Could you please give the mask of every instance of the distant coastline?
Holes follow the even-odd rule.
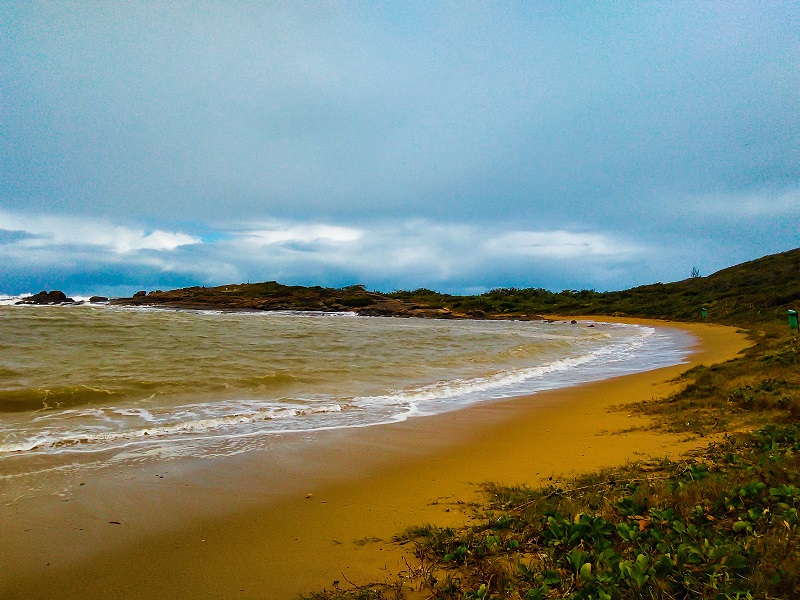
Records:
[[[445,294],[422,288],[410,291],[380,292],[366,290],[362,284],[339,288],[291,286],[275,282],[231,284],[213,287],[196,286],[166,291],[139,291],[131,297],[109,299],[109,303],[118,305],[232,311],[271,311],[350,312],[367,316],[421,317],[427,318],[542,319],[542,315],[559,315],[562,319],[583,316],[606,316],[739,325],[743,322],[767,322],[785,321],[787,310],[796,310],[798,294],[797,274],[800,270],[800,249],[794,249],[724,269],[705,277],[698,276],[666,284],[654,283],[626,290],[603,292],[592,290],[566,290],[554,292],[539,288],[500,288],[476,295],[461,296]],[[106,301],[100,295],[86,300]]]

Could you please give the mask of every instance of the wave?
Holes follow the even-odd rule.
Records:
[[[33,293],[25,293],[18,295],[8,295],[0,294],[0,306],[14,306],[22,300],[33,295]],[[77,303],[89,303],[91,296],[68,295],[70,297]],[[49,306],[47,305],[29,305],[32,306]]]
[[[46,388],[30,388],[18,390],[0,390],[0,413],[12,413],[32,411],[59,409],[89,404],[125,395],[117,391],[81,385]],[[0,369],[0,376],[4,371],[17,374],[15,370]]]
[[[655,329],[642,327],[640,334],[636,337],[576,356],[560,359],[538,366],[504,370],[482,377],[444,381],[414,389],[376,397],[357,398],[352,401],[355,406],[367,406],[374,404],[407,405],[410,415],[424,415],[442,411],[436,408],[444,401],[458,399],[461,406],[487,399],[506,398],[560,386],[559,381],[552,379],[540,385],[532,385],[533,382],[540,382],[549,375],[566,372],[594,362],[602,361],[604,369],[630,356],[655,333]],[[582,372],[577,378],[591,377],[591,372]]]
[[[126,400],[140,402],[157,394],[178,394],[187,390],[187,382],[178,378],[144,381],[127,377],[107,377],[96,385],[83,384],[41,387],[5,390],[0,389],[0,413],[46,412],[98,405],[106,405],[110,402]],[[195,394],[201,393],[205,395],[235,394],[250,395],[276,392],[287,389],[302,380],[298,376],[286,373],[277,373],[218,380],[209,379],[201,386],[194,389]],[[0,378],[17,378],[23,375],[22,371],[0,366]]]
[[[0,306],[13,306],[24,298],[33,295],[29,293],[14,296],[8,295],[0,294]]]
[[[108,446],[121,447],[150,438],[161,438],[186,433],[206,433],[215,429],[243,424],[250,424],[261,421],[271,421],[314,414],[341,412],[345,408],[339,404],[332,403],[327,405],[312,407],[267,407],[251,413],[235,414],[213,418],[186,421],[131,430],[93,433],[81,432],[67,432],[61,435],[53,435],[50,431],[19,442],[9,442],[0,444],[0,454],[48,450],[64,451],[62,450],[93,451],[92,445],[101,444]]]

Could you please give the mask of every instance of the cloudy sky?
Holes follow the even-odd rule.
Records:
[[[73,294],[123,294],[142,289],[264,280],[337,286],[359,283],[378,290],[429,288],[461,294],[508,286],[606,290],[687,278],[694,265],[705,275],[726,266],[800,246],[800,2],[793,2],[274,2],[38,2],[0,2],[0,294],[59,288]]]

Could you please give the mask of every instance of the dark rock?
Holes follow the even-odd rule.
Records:
[[[147,292],[143,290],[142,291],[138,291],[132,296],[135,298],[141,297],[145,297],[147,294]]]
[[[110,300],[106,297],[102,296],[93,296],[89,298],[89,302],[92,303],[108,302]]]
[[[571,323],[572,324],[576,324],[579,323],[575,320],[571,320],[570,324]]]
[[[58,290],[53,290],[50,292],[43,290],[37,294],[24,298],[17,304],[47,305],[69,303],[75,303],[74,299],[67,297],[66,294]]]

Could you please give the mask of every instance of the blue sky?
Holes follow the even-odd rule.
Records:
[[[337,286],[359,283],[381,290],[428,288],[463,294],[507,286],[605,290],[687,278],[694,265],[705,275],[733,264],[800,246],[800,3],[370,2],[6,2],[0,4],[0,294],[59,288],[73,294],[125,294],[136,290],[263,280]]]

